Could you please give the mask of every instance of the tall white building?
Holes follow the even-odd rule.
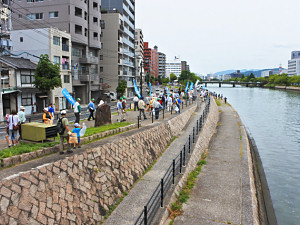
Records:
[[[291,56],[291,60],[288,61],[288,76],[299,75],[300,75],[300,51],[292,51]]]
[[[180,59],[174,58],[176,59],[167,61],[166,66],[166,70],[168,75],[172,73],[173,73],[178,77],[179,77],[182,71],[182,65]]]

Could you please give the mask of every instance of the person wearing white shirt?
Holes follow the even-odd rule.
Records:
[[[9,137],[9,147],[11,147],[12,145],[16,146],[14,145],[18,144],[18,140],[17,136],[18,134],[18,130],[19,126],[18,126],[20,122],[19,118],[16,112],[16,110],[12,110],[11,115],[10,114],[7,120],[7,122]]]
[[[26,119],[25,111],[25,107],[24,106],[20,106],[20,110],[17,115],[18,115],[20,121],[19,130],[20,139],[22,139],[21,126],[21,125],[25,123]]]
[[[139,109],[138,104],[139,100],[138,95],[135,95],[134,99],[133,97],[134,107],[134,111],[138,110]]]

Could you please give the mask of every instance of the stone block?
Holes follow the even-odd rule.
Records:
[[[31,159],[30,156],[30,154],[29,153],[25,153],[21,155],[20,156],[20,161],[23,162],[27,161]]]
[[[3,167],[7,167],[12,165],[13,163],[12,158],[10,157],[8,158],[4,158],[3,161]]]

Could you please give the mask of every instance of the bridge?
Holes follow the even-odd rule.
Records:
[[[232,81],[202,81],[202,84],[205,84],[205,87],[207,87],[207,84],[219,84],[219,86],[220,88],[222,84],[231,84],[234,88],[237,85],[245,85],[246,87],[253,86],[262,86],[263,84],[259,82],[248,82]]]

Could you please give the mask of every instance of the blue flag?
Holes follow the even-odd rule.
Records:
[[[134,87],[135,91],[139,98],[141,97],[139,90],[136,84],[135,79],[133,79]]]
[[[69,102],[73,105],[77,102],[74,100],[74,99],[66,89],[65,87],[62,91],[62,93]]]
[[[191,90],[193,90],[193,82],[191,82],[190,89]]]
[[[168,97],[169,95],[169,91],[168,87],[166,87],[167,93]]]
[[[186,93],[188,91],[189,81],[188,81],[186,86],[185,91]]]
[[[151,96],[151,83],[149,81],[149,86],[150,94]]]

